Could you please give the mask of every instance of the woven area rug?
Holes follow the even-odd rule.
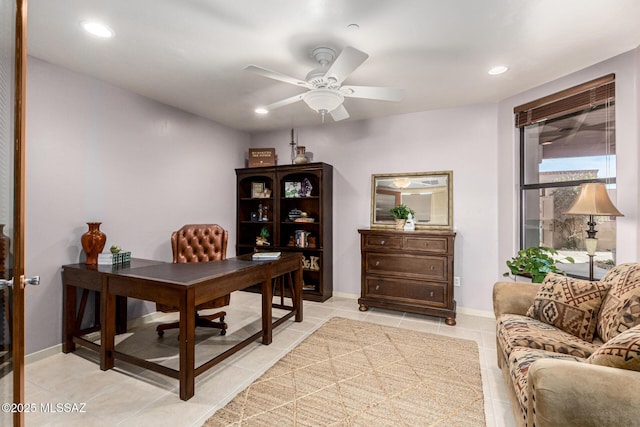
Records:
[[[206,421],[205,426],[404,426],[485,426],[478,347],[476,342],[335,317],[329,320],[282,358],[262,376]]]

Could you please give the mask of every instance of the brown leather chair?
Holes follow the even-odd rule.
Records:
[[[228,240],[228,232],[216,224],[189,224],[172,233],[171,241],[174,263],[209,262],[222,260],[226,259],[226,252]],[[197,311],[207,309],[218,308],[229,305],[231,295],[227,295],[199,305],[196,308],[196,326],[219,328],[221,336],[226,334],[227,325],[224,321],[225,312],[221,311],[210,315],[200,316]],[[166,329],[179,328],[179,321],[174,323],[158,325],[156,329],[159,336],[162,337]],[[167,312],[179,311],[178,307],[167,306],[163,304],[156,304],[158,311]]]

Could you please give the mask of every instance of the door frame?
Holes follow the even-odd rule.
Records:
[[[13,401],[17,404],[25,404],[25,288],[25,230],[26,198],[25,194],[26,136],[26,82],[27,54],[27,0],[16,0],[15,51],[15,91],[14,144],[14,202],[13,265],[13,310],[12,319],[13,327],[12,334],[13,386]],[[16,411],[13,415],[13,426],[25,426],[24,411]]]

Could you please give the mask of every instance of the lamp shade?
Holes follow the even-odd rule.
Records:
[[[607,193],[606,186],[602,183],[587,183],[581,184],[580,193],[565,215],[583,215],[606,216],[623,216],[612,203]]]

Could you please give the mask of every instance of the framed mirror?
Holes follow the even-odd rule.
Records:
[[[453,229],[453,208],[452,171],[440,171],[436,172],[381,174],[372,174],[371,217],[371,228],[394,228],[394,218],[390,212],[393,207],[404,204],[415,212],[415,223],[416,229]]]

